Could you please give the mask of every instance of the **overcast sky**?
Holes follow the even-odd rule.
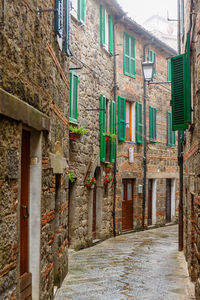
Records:
[[[134,19],[137,23],[141,24],[145,21],[151,16],[155,15],[156,14],[163,16],[165,18],[167,18],[167,10],[169,13],[169,18],[177,19],[177,1],[175,0],[123,0],[118,0],[118,1],[124,10],[124,11],[129,13],[127,14]]]

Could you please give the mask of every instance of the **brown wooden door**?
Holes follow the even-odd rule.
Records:
[[[148,184],[148,225],[152,225],[152,202],[153,186],[153,180],[151,179],[149,179]]]
[[[171,222],[171,179],[166,179],[166,222]]]
[[[94,240],[96,237],[96,187],[95,185],[93,192],[93,216],[92,231],[92,236]]]
[[[22,275],[27,272],[29,271],[29,253],[28,242],[29,230],[28,226],[29,218],[29,189],[30,167],[30,133],[27,131],[23,130],[22,135],[21,161],[21,195],[20,218],[20,275]]]
[[[133,228],[133,200],[134,194],[133,196],[134,186],[134,180],[132,179],[124,179],[122,185],[122,231],[126,231],[134,229]]]

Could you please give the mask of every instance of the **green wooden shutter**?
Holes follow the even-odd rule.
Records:
[[[55,30],[56,32],[59,36],[61,38],[63,34],[63,0],[56,0],[55,4],[56,6],[56,11],[57,9],[55,16]]]
[[[70,74],[70,101],[69,114],[69,118],[71,122],[77,123],[78,117],[78,88],[79,80],[77,75],[72,72]]]
[[[102,46],[106,45],[105,44],[105,8],[102,6],[100,6],[100,41]]]
[[[78,19],[81,23],[85,23],[85,0],[78,0]]]
[[[172,101],[171,99],[172,111],[172,128],[174,131],[187,128],[187,109],[186,88],[186,54],[182,54],[171,58],[171,95]]]
[[[100,160],[101,162],[105,162],[106,152],[106,142],[105,138],[106,128],[106,100],[105,96],[101,95],[100,96]]]
[[[167,81],[169,81],[170,83],[171,79],[171,59],[168,59],[167,62]]]
[[[170,123],[171,125],[171,115],[168,111],[167,114],[167,146],[171,146],[170,135],[171,127]]]
[[[129,37],[125,32],[124,34],[124,50],[123,52],[124,56],[123,54],[124,58],[124,73],[125,75],[129,75],[129,59],[130,61],[129,54]]]
[[[65,34],[64,45],[65,53],[69,56],[71,55],[70,48],[70,0],[64,0],[65,2],[64,1],[65,9]]]
[[[118,99],[118,140],[121,141],[125,141],[125,98],[119,96]]]
[[[154,75],[155,77],[157,72],[156,61],[156,54],[153,50],[153,54],[154,68]]]
[[[148,50],[148,59],[149,61],[154,62],[154,76],[156,76],[156,54],[153,50],[149,49]]]
[[[156,119],[157,109],[150,106],[149,107],[149,140],[152,141],[156,141],[157,136],[157,132]]]
[[[135,43],[135,38],[131,36],[126,33],[124,33],[124,40],[123,51],[124,69],[124,74],[129,76],[135,78],[136,72],[136,64],[135,51],[135,47],[136,41]]]
[[[114,55],[113,54],[113,20],[112,16],[109,16],[109,50],[110,54]]]
[[[114,114],[116,114],[115,109],[115,103],[116,102],[112,101],[110,103],[110,133],[115,134],[115,119],[116,115]],[[115,148],[116,140],[112,140],[111,138],[110,151],[110,162],[114,162],[115,160]]]
[[[186,84],[186,93],[187,115],[187,122],[191,123],[191,76],[190,59],[190,34],[188,31],[187,35],[186,48],[187,49],[186,56],[186,73],[187,77]]]
[[[136,142],[138,143],[142,143],[143,141],[143,123],[142,118],[143,120],[142,115],[142,103],[138,102],[136,102]]]

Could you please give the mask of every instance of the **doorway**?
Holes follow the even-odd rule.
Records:
[[[133,179],[123,179],[122,184],[122,231],[128,231],[133,229],[133,210],[134,200],[133,202],[134,194],[134,188],[135,180]]]
[[[154,180],[150,179],[148,181],[148,226],[151,225],[152,225],[152,207],[153,191],[153,181]]]
[[[23,295],[28,295],[28,297],[32,297],[32,275],[29,271],[29,205],[30,171],[30,132],[24,130],[22,131],[21,162],[21,190],[20,213],[20,299],[25,299]]]
[[[171,221],[171,179],[167,178],[166,181],[166,223],[172,222]]]

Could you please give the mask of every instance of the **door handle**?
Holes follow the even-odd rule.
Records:
[[[26,215],[23,215],[26,220],[29,216],[28,207],[24,205],[21,205],[22,210],[25,209],[26,209]]]

